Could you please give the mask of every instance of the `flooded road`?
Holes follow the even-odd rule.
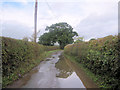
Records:
[[[70,63],[66,63],[68,62],[64,59],[63,55],[61,55],[62,51],[60,51],[53,53],[54,54],[50,57],[52,58],[47,58],[46,60],[41,62],[40,65],[39,65],[32,70],[32,71],[27,74],[21,79],[13,83],[12,85],[8,86],[8,88],[85,88],[85,86],[83,84],[81,80],[74,69],[72,67],[71,69]]]

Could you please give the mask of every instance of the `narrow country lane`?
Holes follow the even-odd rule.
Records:
[[[8,88],[85,88],[85,87],[82,82],[80,78],[77,75],[76,71],[75,71],[69,66],[71,65],[67,63],[64,59],[62,55],[61,55],[63,51],[59,51],[54,53],[53,53],[51,57],[52,58],[46,58],[46,60],[41,62],[40,65],[39,65],[32,70],[32,71],[27,74],[21,79],[13,83],[12,85],[8,86]]]

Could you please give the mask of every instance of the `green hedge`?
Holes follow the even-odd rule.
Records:
[[[83,42],[76,44],[71,45],[67,45],[64,50],[64,52],[65,54],[77,57],[77,62],[82,64],[86,67],[92,72],[96,75],[98,75],[100,76],[100,80],[103,81],[99,86],[103,88],[103,87],[106,88],[119,88],[120,90],[120,57],[119,59],[120,51],[120,39],[119,37],[119,41],[117,36],[109,36],[95,40],[92,40],[88,42]]]
[[[45,46],[38,44],[37,44],[33,42],[28,42],[20,40],[13,39],[4,37],[2,37],[2,71],[3,69],[2,75],[3,87],[5,87],[7,85],[20,78],[27,72],[29,72],[29,70],[30,70],[36,65],[40,63],[40,61],[44,59],[44,52],[47,51],[54,50],[60,48],[57,46]]]

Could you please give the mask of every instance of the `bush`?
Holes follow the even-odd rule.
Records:
[[[46,51],[48,51],[58,49],[58,47],[57,46],[53,46],[49,47],[50,46],[45,46],[38,44],[37,44],[33,42],[29,42],[21,40],[12,39],[10,38],[2,37],[2,66],[3,74],[2,72],[3,77],[2,75],[3,83],[3,87],[9,84],[15,80],[19,78],[31,69],[36,65],[40,63],[40,61],[44,59],[44,57],[43,53]]]
[[[96,39],[98,40],[91,40],[88,42],[83,42],[76,44],[71,45],[67,45],[64,50],[64,53],[70,55],[77,57],[78,57],[77,62],[84,64],[84,66],[88,68],[92,72],[96,75],[100,75],[101,76],[101,80],[103,80],[105,86],[103,87],[116,88],[120,88],[119,86],[120,82],[120,57],[119,59],[120,51],[120,37],[119,40],[117,36],[107,36],[107,37]],[[101,83],[101,87],[103,86]]]

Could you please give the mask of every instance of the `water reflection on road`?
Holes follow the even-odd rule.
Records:
[[[57,76],[58,78],[59,84],[60,82],[60,87],[63,88],[85,88],[82,82],[79,77],[78,77],[76,73],[70,66],[70,64],[68,64],[66,60],[63,56],[63,55],[58,56],[60,57],[59,61],[57,62],[55,66],[57,69],[59,73]]]
[[[21,79],[15,82],[11,85],[10,84],[9,88],[13,87],[11,88],[85,88],[85,87],[80,79],[77,75],[75,71],[71,68],[70,63],[69,65],[65,59],[64,58],[62,54],[61,56],[62,51],[59,51],[55,53],[50,57],[52,58],[47,58],[46,61],[41,62],[40,65],[39,65],[32,70],[31,72],[26,75]]]

